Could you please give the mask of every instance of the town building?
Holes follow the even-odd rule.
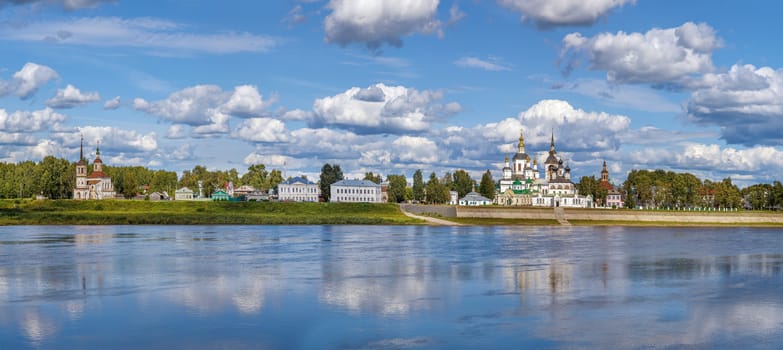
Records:
[[[532,160],[526,152],[523,132],[521,131],[516,153],[511,160],[506,156],[501,178],[496,189],[497,194],[494,200],[495,204],[507,206],[572,207],[593,207],[592,196],[583,196],[579,195],[575,185],[571,180],[571,169],[557,154],[553,133],[551,138],[549,154],[543,165],[545,176],[541,176],[536,159]]]
[[[382,203],[381,190],[381,185],[375,183],[367,180],[342,180],[335,183],[330,186],[331,202],[355,202],[378,203]]]
[[[277,185],[278,191],[278,199],[281,201],[308,202],[318,202],[321,194],[320,188],[317,184],[302,177],[294,177]]]
[[[80,144],[80,158],[75,167],[76,177],[76,185],[73,192],[73,198],[77,200],[96,200],[111,199],[115,198],[115,193],[111,178],[107,174],[103,172],[103,163],[100,157],[100,144],[96,148],[96,157],[93,163],[93,171],[88,174],[87,171],[88,165],[83,152],[83,137]]]
[[[253,186],[247,185],[243,185],[233,190],[235,191],[234,192],[234,196],[246,196],[257,191]]]
[[[183,187],[175,191],[175,200],[194,200],[194,191],[192,190],[187,187]]]
[[[459,199],[459,206],[486,206],[492,204],[492,200],[487,198],[476,192],[470,192],[463,197],[464,198]]]
[[[148,197],[150,201],[157,201],[170,200],[170,199],[169,195],[165,192],[152,192]]]
[[[457,191],[449,191],[450,198],[449,203],[449,205],[458,205],[459,202],[458,193]]]
[[[604,206],[612,208],[623,208],[625,205],[621,192],[616,189],[609,181],[609,173],[606,166],[606,160],[603,163],[603,168],[601,174],[601,179],[599,185],[601,188],[607,190],[607,194]]]
[[[230,201],[232,197],[225,191],[223,190],[217,190],[211,195],[211,199],[214,201]]]

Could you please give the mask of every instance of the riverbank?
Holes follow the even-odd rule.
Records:
[[[581,226],[718,226],[752,226],[783,227],[783,213],[742,211],[730,212],[656,211],[616,209],[574,209],[562,208],[559,216],[553,208],[509,207],[500,207],[494,206],[476,207],[439,206],[425,205],[402,205],[403,210],[419,215],[428,215],[462,224],[479,225],[552,225],[567,224]]]
[[[423,221],[404,215],[396,204],[341,203],[240,202],[220,202],[164,201],[160,202],[116,200],[95,201],[53,200],[0,200],[0,225],[196,225],[405,225],[423,224]]]

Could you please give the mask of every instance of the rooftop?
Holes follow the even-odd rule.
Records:
[[[342,180],[333,184],[333,186],[359,187],[380,187],[380,185],[368,180]]]

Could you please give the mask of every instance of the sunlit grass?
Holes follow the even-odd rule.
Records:
[[[207,224],[285,224],[290,225],[315,224],[421,224],[420,220],[409,218],[401,213],[398,206],[393,204],[348,203],[291,203],[269,202],[210,202],[167,201],[163,202],[114,200],[100,201],[48,200],[43,201],[23,200],[0,200],[0,225],[70,225],[163,224],[181,225],[186,224],[202,225]]]

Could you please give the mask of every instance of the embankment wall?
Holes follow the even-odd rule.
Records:
[[[595,209],[569,209],[565,208],[565,216],[566,220],[585,221],[650,222],[709,224],[783,224],[783,214],[764,212],[701,212],[679,211],[647,211],[625,210]],[[452,217],[471,218],[533,219],[540,219],[557,220],[553,208],[487,207],[466,207],[423,205],[406,205],[405,210],[417,214],[434,213],[446,218]]]

